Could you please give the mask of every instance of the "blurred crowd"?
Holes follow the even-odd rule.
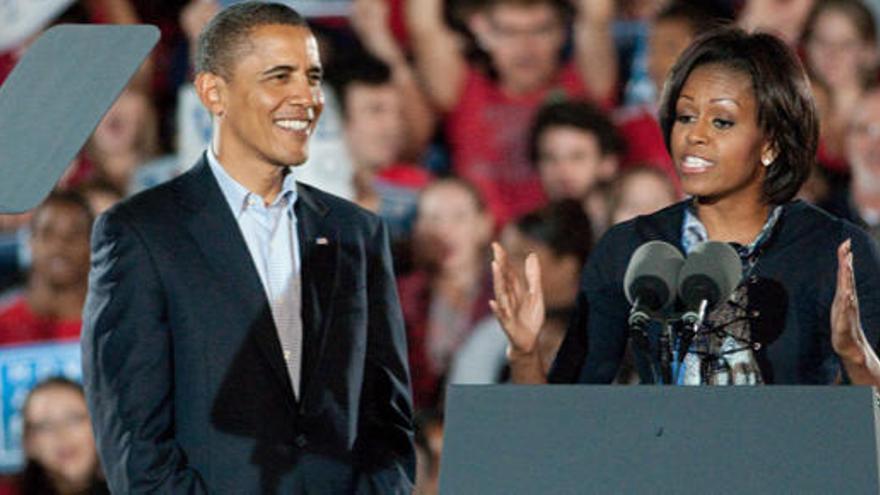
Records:
[[[410,368],[417,415],[418,493],[436,493],[442,443],[444,390],[449,383],[500,383],[507,380],[506,338],[490,310],[489,244],[499,240],[519,267],[530,251],[540,259],[547,318],[539,341],[543,364],[549,369],[564,334],[579,286],[579,274],[593,244],[610,225],[661,209],[684,198],[657,121],[657,106],[668,69],[693,38],[723,23],[775,33],[797,50],[810,77],[821,120],[821,143],[817,167],[798,196],[860,225],[880,240],[880,92],[878,78],[877,0],[352,0],[348,15],[312,19],[326,73],[326,110],[313,140],[311,157],[296,176],[351,200],[383,217],[392,231],[399,291],[408,334]],[[191,49],[201,28],[222,6],[215,1],[80,0],[43,28],[60,23],[151,23],[161,28],[162,40],[92,134],[52,194],[32,212],[0,216],[0,346],[77,339],[87,284],[90,228],[95,217],[119,200],[186,171],[210,140],[210,120],[193,99]],[[101,493],[100,474],[81,390],[74,381],[49,377],[22,399],[22,447],[28,463],[10,483],[21,493]],[[21,43],[0,48],[0,82],[7,76],[40,32]]]

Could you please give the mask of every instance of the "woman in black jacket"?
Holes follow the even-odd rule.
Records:
[[[689,199],[653,214],[614,226],[600,241],[583,271],[577,308],[552,371],[545,377],[535,364],[534,345],[543,313],[539,268],[533,256],[526,260],[526,281],[517,280],[500,246],[494,246],[493,270],[496,298],[491,304],[510,340],[509,356],[513,376],[517,382],[560,382],[609,383],[615,378],[626,347],[628,306],[623,287],[624,273],[633,251],[647,240],[664,240],[687,254],[698,243],[709,240],[731,243],[742,259],[743,281],[730,298],[713,310],[687,350],[678,382],[689,384],[831,383],[848,380],[854,383],[880,385],[880,363],[876,355],[880,325],[880,256],[867,235],[856,227],[793,198],[807,176],[816,154],[818,126],[808,82],[798,59],[782,41],[768,34],[752,34],[726,27],[699,38],[682,55],[668,75],[659,117],[665,140]],[[760,318],[755,313],[756,304],[764,309]],[[761,333],[779,336],[770,342]]]

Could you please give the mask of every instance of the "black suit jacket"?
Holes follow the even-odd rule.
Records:
[[[240,230],[204,157],[192,170],[174,180],[122,202],[97,220],[92,239],[92,264],[82,337],[84,381],[101,459],[113,493],[410,493],[415,465],[412,437],[410,381],[406,361],[405,334],[395,286],[386,230],[379,218],[345,201],[300,183],[295,208],[302,265],[302,310],[304,341],[300,398],[294,396],[265,294]]]

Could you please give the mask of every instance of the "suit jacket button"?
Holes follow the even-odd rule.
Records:
[[[294,441],[296,445],[300,448],[304,448],[308,443],[306,436],[303,434],[301,434],[296,437]]]

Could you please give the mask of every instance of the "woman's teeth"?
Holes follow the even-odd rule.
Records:
[[[687,170],[694,171],[699,171],[704,170],[714,165],[714,163],[705,159],[694,156],[686,156],[682,162],[682,168]]]

